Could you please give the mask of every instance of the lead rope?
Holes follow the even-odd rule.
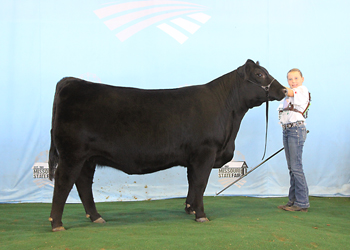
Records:
[[[271,82],[266,86],[262,86],[257,83],[254,82],[249,79],[247,80],[250,82],[254,84],[258,85],[263,88],[263,89],[266,93],[266,127],[265,140],[265,144],[264,153],[262,159],[263,160],[265,156],[266,152],[267,144],[268,125],[268,113],[269,97],[269,91],[270,87],[275,80],[274,77]]]
[[[266,152],[267,144],[268,126],[268,112],[269,102],[268,97],[269,99],[269,91],[266,91],[266,95],[267,99],[266,104],[266,127],[265,140],[265,144],[264,153],[262,159],[263,160],[265,156]]]

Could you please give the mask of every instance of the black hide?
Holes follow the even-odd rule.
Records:
[[[92,182],[96,165],[109,166],[120,170],[128,174],[146,174],[176,166],[183,166],[187,168],[189,186],[185,209],[187,213],[195,213],[197,221],[206,221],[203,204],[203,195],[212,168],[219,168],[232,159],[235,146],[234,142],[243,117],[248,110],[266,101],[266,92],[260,87],[269,85],[273,79],[265,69],[249,59],[243,66],[206,84],[175,89],[155,90],[146,90],[105,85],[69,77],[58,82],[54,99],[51,136],[51,145],[49,158],[50,178],[56,178],[50,219],[54,230],[62,227],[62,213],[68,194],[75,183],[86,212],[93,222],[101,217],[96,210],[92,192]],[[269,90],[269,100],[281,100],[285,95],[286,89],[275,79]]]

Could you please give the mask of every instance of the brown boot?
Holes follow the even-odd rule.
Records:
[[[295,211],[308,212],[308,208],[302,208],[298,206],[294,205],[292,206],[283,208],[284,210],[289,211]]]
[[[277,208],[285,210],[286,207],[291,207],[292,205],[288,203],[285,205],[279,205]]]

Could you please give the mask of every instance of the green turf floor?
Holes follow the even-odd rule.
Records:
[[[0,204],[1,217],[0,222],[0,249],[138,249],[264,249],[350,249],[350,198],[326,198],[314,197],[310,198],[311,207],[307,213],[299,212],[289,212],[277,209],[278,205],[286,203],[287,198],[217,197],[204,197],[205,210],[211,222],[203,223],[194,222],[194,215],[187,215],[184,211],[184,199],[175,199],[152,201],[118,202],[98,203],[97,208],[107,224],[95,224],[86,219],[82,204],[67,204],[63,217],[63,222],[67,231],[52,233],[48,219],[52,204]]]

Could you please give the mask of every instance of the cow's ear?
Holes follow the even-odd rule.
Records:
[[[246,75],[248,74],[246,74],[250,67],[250,65],[255,64],[254,61],[253,61],[249,59],[248,59],[245,64],[238,68],[237,67],[237,71],[239,75],[240,76],[246,78]]]
[[[244,79],[247,80],[249,79],[250,73],[252,69],[256,65],[255,62],[249,59],[248,61],[247,59],[247,61],[244,68],[245,68],[244,71],[245,75],[244,73]]]
[[[259,60],[258,62],[257,60],[256,65],[260,66]]]
[[[253,60],[249,59],[246,61],[246,65],[252,64],[250,65],[255,65],[255,62]]]

